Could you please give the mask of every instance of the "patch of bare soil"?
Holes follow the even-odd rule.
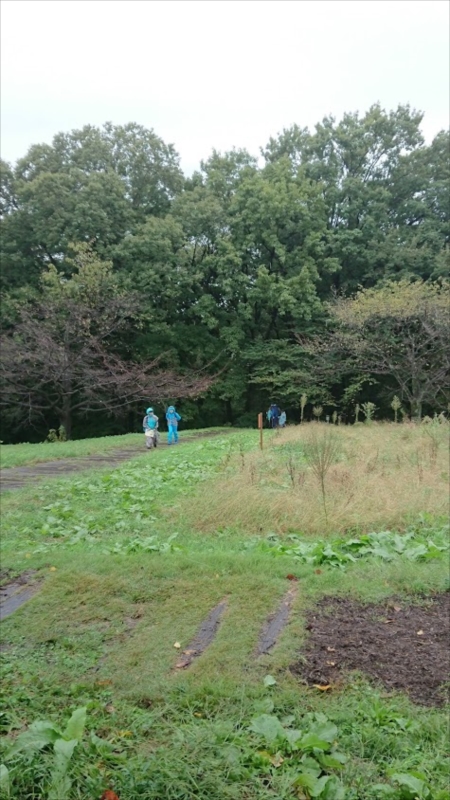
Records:
[[[338,683],[350,670],[362,672],[391,691],[405,691],[418,705],[439,706],[449,701],[448,688],[450,665],[449,635],[450,631],[450,591],[421,598],[421,604],[407,604],[404,599],[395,598],[381,604],[361,604],[349,598],[323,598],[308,616],[306,628],[311,633],[301,653],[302,659],[289,668],[309,685],[329,686]]]

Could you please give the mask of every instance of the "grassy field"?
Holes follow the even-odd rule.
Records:
[[[323,596],[340,595],[373,602],[395,597],[408,604],[423,603],[423,595],[448,590],[448,429],[444,426],[381,425],[336,427],[314,423],[265,435],[265,449],[260,453],[256,431],[233,432],[155,452],[105,473],[92,471],[5,494],[2,498],[2,568],[4,581],[29,569],[42,583],[38,594],[2,624],[2,683],[0,796],[20,800],[98,800],[108,787],[122,800],[281,800],[309,798],[356,800],[445,800],[448,796],[448,708],[416,705],[403,692],[391,693],[357,672],[329,690],[307,686],[288,668],[300,659],[306,637],[305,618]],[[213,642],[186,670],[176,666],[205,617],[223,600],[227,605]],[[255,654],[262,626],[292,588],[290,620],[269,655]],[[33,462],[32,445],[16,445],[14,463]],[[104,439],[83,446],[104,448]],[[66,445],[48,445],[50,451]]]

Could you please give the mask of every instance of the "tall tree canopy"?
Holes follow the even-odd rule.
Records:
[[[320,378],[317,363],[297,342],[322,335],[330,323],[327,304],[336,293],[347,299],[362,290],[379,290],[387,283],[431,285],[448,275],[450,178],[449,173],[449,131],[442,131],[427,145],[421,133],[422,115],[406,105],[388,112],[375,104],[364,114],[346,113],[340,121],[326,116],[312,131],[295,125],[269,140],[258,159],[244,150],[211,153],[189,179],[182,176],[177,152],[154,132],[136,124],[93,126],[55,135],[51,145],[35,145],[14,165],[1,163],[0,245],[4,333],[17,343],[26,315],[48,304],[48,275],[58,275],[76,281],[76,269],[70,256],[72,243],[88,245],[94,258],[111,263],[110,274],[125,295],[139,297],[140,326],[128,320],[118,337],[106,347],[128,364],[157,362],[181,375],[220,374],[205,396],[184,402],[183,414],[195,424],[251,424],[261,407],[272,398],[297,414],[300,393],[341,408],[351,398],[376,400],[379,407],[388,402],[389,380],[371,367],[343,375],[341,361]],[[423,402],[432,410],[441,410],[444,395],[425,393]],[[123,417],[124,430],[131,421]]]

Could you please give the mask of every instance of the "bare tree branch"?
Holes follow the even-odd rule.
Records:
[[[31,417],[56,412],[69,437],[74,410],[81,414],[102,410],[111,415],[120,413],[125,408],[142,401],[149,402],[198,396],[210,387],[214,379],[204,372],[184,376],[172,370],[159,367],[163,356],[141,363],[126,360],[114,350],[119,334],[127,330],[130,318],[135,314],[135,299],[129,296],[103,301],[96,306],[68,298],[44,305],[36,304],[32,311],[23,308],[19,322],[13,331],[0,338],[0,405],[27,408]]]

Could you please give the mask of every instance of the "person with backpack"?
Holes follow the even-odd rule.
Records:
[[[168,445],[178,442],[178,422],[181,421],[181,417],[176,411],[175,406],[169,406],[168,410],[167,408],[166,418],[168,426]]]
[[[278,428],[279,424],[279,420],[281,412],[279,407],[275,404],[271,404],[269,411],[270,415],[270,424],[272,428]]]
[[[152,406],[146,409],[146,414],[143,420],[143,427],[147,449],[151,449],[154,445],[156,448],[158,441],[158,432],[159,418],[154,414]]]

